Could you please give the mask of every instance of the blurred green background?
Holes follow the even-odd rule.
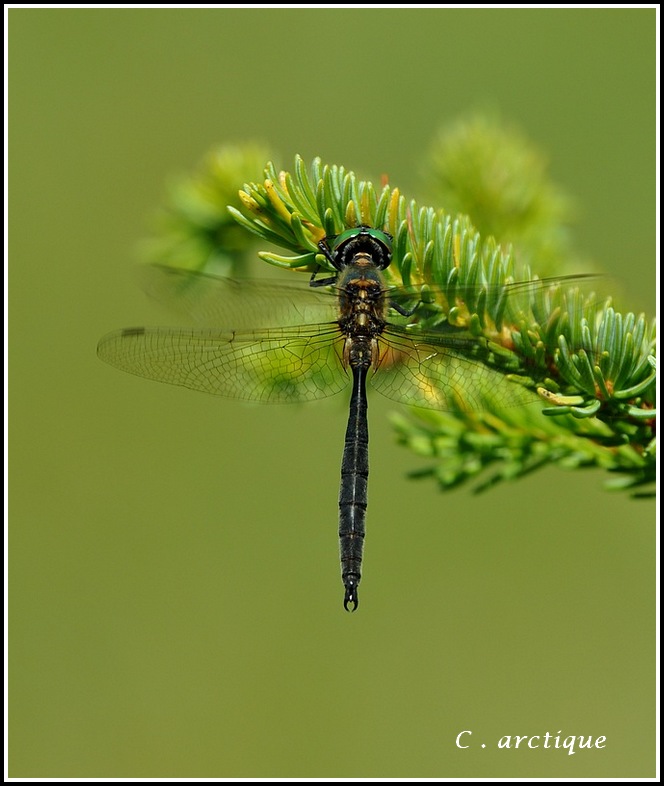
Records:
[[[654,775],[654,505],[602,490],[602,473],[551,469],[477,497],[465,489],[446,495],[404,477],[418,460],[396,446],[385,416],[396,406],[376,395],[370,402],[371,474],[366,564],[359,612],[344,614],[337,554],[337,498],[346,398],[303,407],[248,407],[123,375],[97,361],[94,345],[103,333],[120,326],[165,322],[135,284],[135,249],[171,175],[191,169],[212,145],[264,139],[290,167],[294,153],[338,163],[377,180],[383,172],[413,197],[420,163],[439,125],[478,107],[497,108],[550,153],[552,176],[579,199],[578,248],[624,282],[628,310],[654,310],[655,208],[655,10],[228,10],[10,10],[10,15],[10,307],[11,357],[10,775],[14,777],[646,777]],[[497,750],[501,736],[559,733],[608,737],[604,750]],[[457,733],[473,730],[469,750],[455,747]]]

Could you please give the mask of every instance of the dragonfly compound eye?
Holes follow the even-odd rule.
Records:
[[[349,265],[357,254],[364,253],[369,255],[378,269],[383,270],[390,264],[392,257],[392,236],[384,231],[365,226],[361,226],[346,230],[335,237],[326,240],[334,266],[340,271]]]

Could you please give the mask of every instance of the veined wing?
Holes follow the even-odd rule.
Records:
[[[508,371],[496,370],[479,359],[486,353],[482,340],[443,334],[423,333],[418,336],[416,332],[391,324],[384,331],[379,341],[379,358],[371,378],[371,385],[382,394],[398,402],[429,409],[479,411],[500,406],[524,406],[537,400],[536,394],[508,378]]]
[[[438,328],[438,319],[444,327],[447,310],[438,306],[445,301],[444,288],[433,285],[423,290],[419,286],[396,287],[385,293],[390,302],[411,316],[403,318],[397,311],[381,336],[379,358],[371,383],[374,388],[391,399],[408,404],[432,409],[478,411],[500,407],[524,406],[539,400],[533,392],[509,378],[509,369],[498,369],[487,363],[489,353],[486,342],[482,339]],[[602,302],[587,292],[587,285],[605,277],[592,274],[576,275],[514,282],[498,287],[483,286],[456,288],[455,305],[466,300],[474,302],[479,298],[496,306],[500,301],[512,317],[526,315],[530,310],[535,318],[547,319],[553,307],[563,302],[585,303],[589,313]]]
[[[143,284],[147,294],[196,325],[207,327],[225,327],[238,330],[266,328],[276,325],[317,324],[338,319],[337,288],[312,287],[301,273],[293,273],[290,279],[259,279],[237,280],[194,271],[189,271],[157,265],[142,268]],[[514,282],[501,286],[457,286],[456,297],[462,301],[476,299],[481,291],[488,303],[507,299],[514,307],[525,308],[529,302],[534,304],[549,292],[576,286],[584,287],[601,276],[577,275]],[[403,311],[419,311],[419,305],[423,308],[422,317],[431,309],[423,300],[422,285],[387,287],[385,296]],[[426,297],[434,301],[442,299],[442,293],[446,288],[431,284],[425,287]],[[399,315],[394,311],[393,316],[400,322]]]
[[[140,270],[144,289],[148,295],[197,326],[248,330],[281,326],[325,323],[338,318],[338,306],[334,293],[324,289],[310,287],[305,276],[293,274],[290,281],[275,279],[233,279],[152,264]]]
[[[598,297],[590,288],[598,282],[605,281],[607,277],[597,274],[579,274],[512,282],[496,286],[485,284],[465,285],[459,284],[454,287],[448,287],[435,284],[390,287],[386,292],[387,299],[402,313],[406,312],[420,319],[435,317],[437,311],[440,317],[445,317],[451,306],[457,306],[465,302],[473,306],[481,302],[486,306],[492,306],[498,312],[503,311],[512,315],[512,319],[517,319],[531,311],[537,317],[545,318],[556,305],[571,297],[579,303],[579,297],[590,306],[597,306],[606,301],[606,297]],[[447,301],[451,294],[454,302]]]
[[[186,330],[159,328],[129,328],[113,332],[101,339],[97,351],[102,360],[124,371],[149,379],[181,386],[219,396],[269,403],[281,403],[312,400],[327,397],[340,391],[350,382],[341,360],[342,337],[335,323],[278,328],[259,331]]]

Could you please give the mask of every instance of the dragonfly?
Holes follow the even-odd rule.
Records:
[[[331,396],[350,386],[350,401],[341,465],[338,535],[345,610],[354,612],[359,605],[358,588],[361,580],[368,493],[369,451],[367,384],[392,400],[418,407],[443,410],[462,409],[471,411],[485,409],[487,399],[505,406],[528,405],[537,397],[487,360],[486,340],[441,327],[426,327],[414,317],[425,305],[418,287],[389,287],[384,272],[392,261],[392,236],[383,231],[362,225],[322,240],[318,247],[335,272],[322,280],[314,273],[308,285],[256,280],[241,281],[155,266],[151,294],[178,307],[199,325],[195,328],[130,327],[107,334],[98,344],[98,356],[110,365],[138,376],[228,398],[266,403],[304,402]]]

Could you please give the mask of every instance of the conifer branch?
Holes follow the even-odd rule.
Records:
[[[392,417],[399,442],[430,461],[428,467],[412,476],[434,478],[444,488],[452,488],[491,469],[476,488],[483,491],[502,479],[516,478],[552,462],[566,468],[599,466],[617,475],[608,485],[639,490],[653,481],[655,469],[655,327],[643,315],[623,314],[585,290],[581,279],[536,279],[524,265],[517,272],[513,249],[499,245],[492,237],[482,238],[468,217],[420,206],[386,183],[378,187],[339,166],[325,165],[317,158],[308,166],[297,156],[291,174],[267,165],[262,179],[246,182],[236,198],[231,198],[230,182],[236,173],[250,171],[256,156],[238,151],[213,156],[202,174],[179,189],[169,211],[171,230],[150,246],[151,259],[183,266],[180,256],[193,248],[187,267],[210,270],[210,260],[225,259],[224,273],[233,273],[250,249],[252,237],[290,252],[259,251],[262,260],[290,271],[309,273],[332,268],[318,246],[321,240],[357,226],[375,227],[394,237],[392,265],[384,272],[389,287],[406,285],[418,290],[421,306],[411,320],[428,329],[456,330],[481,339],[490,354],[484,359],[539,395],[542,406],[505,407],[488,399],[482,412],[417,410]],[[562,206],[563,200],[553,189],[537,197],[537,188],[529,190],[539,207],[531,212],[541,223],[547,198]],[[528,233],[523,227],[518,241],[522,249]],[[535,260],[537,252],[533,246],[523,256]],[[228,213],[221,208],[221,197],[227,197]],[[553,223],[563,214],[552,210]],[[564,256],[562,245],[556,255]]]

